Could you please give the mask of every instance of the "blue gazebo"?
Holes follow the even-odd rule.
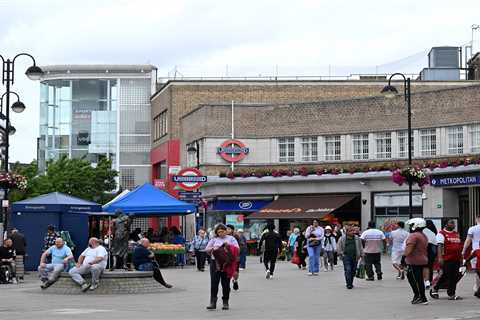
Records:
[[[134,216],[162,216],[185,215],[196,213],[196,206],[179,200],[155,187],[148,183],[145,183],[130,192],[106,205],[102,209],[107,212],[114,212],[119,209],[120,209],[126,214]]]
[[[78,249],[76,253],[86,247],[88,243],[89,230],[88,229],[89,216],[93,214],[101,214],[102,208],[100,204],[88,201],[57,192],[51,193],[13,203],[12,208],[10,224],[18,229],[25,235],[27,243],[27,251],[28,257],[25,264],[26,270],[35,270],[38,265],[43,246],[43,242],[46,231],[48,225],[54,225],[56,230],[62,230],[69,231],[71,237]]]

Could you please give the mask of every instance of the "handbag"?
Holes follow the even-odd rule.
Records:
[[[320,240],[314,239],[309,239],[308,242],[308,246],[312,247],[316,247],[320,245],[321,241],[320,243]]]
[[[223,268],[231,262],[233,258],[232,254],[225,243],[223,245],[213,251],[212,254],[213,255],[218,267],[217,271],[223,271]]]
[[[297,249],[296,251],[295,249],[292,257],[290,261],[292,261],[290,262],[296,265],[300,264],[300,258],[297,253]]]

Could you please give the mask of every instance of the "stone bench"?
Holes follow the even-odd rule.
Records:
[[[105,270],[101,276],[98,288],[92,291],[82,292],[77,284],[73,281],[68,273],[62,272],[58,280],[48,288],[41,292],[52,294],[106,294],[128,294],[153,293],[167,290],[167,289],[154,280],[152,271],[131,271],[117,270],[111,271]],[[90,273],[82,276],[89,282]]]

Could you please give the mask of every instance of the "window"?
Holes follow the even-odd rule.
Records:
[[[448,154],[462,154],[463,152],[463,127],[459,126],[455,127],[451,127],[447,128],[448,138]]]
[[[316,137],[305,137],[303,138],[302,139],[302,161],[317,161],[318,159],[318,138]]]
[[[166,179],[167,177],[167,168],[166,161],[162,161],[157,164],[156,165],[156,178],[159,179]]]
[[[420,152],[421,156],[432,156],[436,155],[436,129],[422,129],[424,130],[420,130]]]
[[[337,135],[333,136],[329,136],[325,137],[325,161],[341,160],[341,139],[340,135]]]
[[[480,124],[478,124],[470,127],[471,147],[471,152],[474,153],[479,153],[480,151]]]
[[[294,162],[295,160],[295,138],[291,137],[289,138],[279,138],[278,141],[279,158],[279,162]]]
[[[408,142],[407,144],[408,138],[408,132],[406,131],[401,131],[397,133],[398,146],[399,154],[399,158],[407,158],[408,156]],[[412,131],[411,138],[411,148],[412,158],[414,155],[414,138],[413,133]]]
[[[368,159],[369,157],[369,141],[368,134],[359,134],[357,135],[353,135],[352,139],[353,145],[353,159],[357,160],[362,159]]]
[[[377,133],[375,138],[376,142],[376,158],[379,159],[387,159],[391,158],[391,135],[390,131],[385,133]]]
[[[154,140],[155,141],[167,134],[167,110],[165,110],[155,117],[154,120],[153,134]]]

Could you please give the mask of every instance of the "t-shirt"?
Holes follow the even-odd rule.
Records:
[[[435,245],[437,245],[437,239],[435,233],[433,232],[429,229],[425,228],[423,231],[424,235],[427,237],[428,243]]]
[[[480,225],[476,225],[469,228],[467,234],[469,236],[472,238],[472,251],[480,248],[479,244],[480,240]]]
[[[406,241],[406,246],[413,245],[414,247],[413,251],[410,255],[406,256],[406,263],[410,265],[424,266],[428,264],[428,257],[427,253],[428,241],[427,237],[421,232],[412,232],[408,237]]]
[[[355,237],[352,237],[346,236],[345,240],[345,244],[344,255],[347,256],[352,257],[355,261],[357,253],[356,252],[356,241]]]
[[[93,248],[89,247],[83,251],[81,255],[85,257],[84,262],[83,260],[83,265],[88,265],[90,262],[94,261],[95,258],[100,257],[104,257],[103,261],[99,262],[98,264],[104,268],[106,267],[107,263],[107,253],[106,249],[102,246],[97,246],[99,247]]]
[[[148,249],[141,245],[139,245],[134,249],[132,257],[135,268],[143,264],[151,262],[152,260],[149,256],[151,253]]]
[[[404,244],[409,234],[407,231],[401,228],[399,228],[391,232],[392,246],[392,251],[399,252],[403,252],[405,248]]]
[[[4,246],[1,246],[0,249],[0,259],[10,259],[15,257],[15,252],[13,248],[12,247],[8,248]]]
[[[444,245],[444,250],[443,259],[446,261],[462,261],[462,251],[463,247],[461,239],[459,233],[455,231],[441,230],[437,235],[437,243]]]
[[[364,231],[361,236],[360,238],[365,241],[365,245],[364,250],[365,253],[381,253],[383,247],[382,246],[383,241],[386,238],[383,232],[377,229],[369,229],[365,231]]]
[[[63,260],[68,256],[72,255],[72,253],[70,249],[67,245],[64,245],[60,248],[55,247],[57,246],[52,246],[47,250],[50,255],[51,255],[52,259],[52,264],[64,264]]]

